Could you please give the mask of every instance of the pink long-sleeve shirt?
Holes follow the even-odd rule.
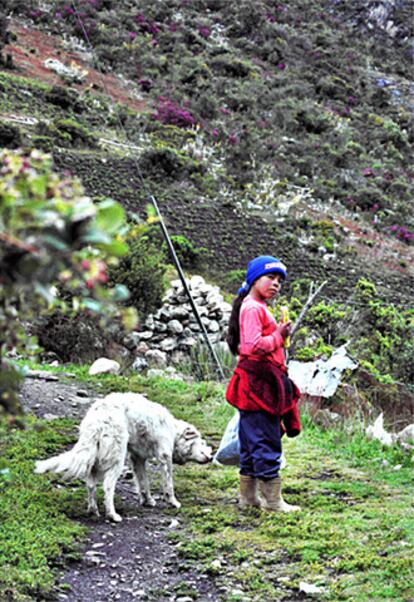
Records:
[[[270,313],[264,301],[259,301],[247,296],[244,300],[241,307],[239,320],[240,322],[240,339],[239,356],[251,359],[265,359],[275,364],[285,365],[285,360],[283,346],[283,338],[277,330],[276,321]]]

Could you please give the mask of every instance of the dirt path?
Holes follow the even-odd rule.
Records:
[[[129,602],[134,600],[182,602],[225,600],[224,589],[220,590],[208,575],[198,573],[189,565],[184,564],[178,553],[179,544],[171,544],[168,535],[184,528],[178,512],[168,508],[160,501],[155,508],[147,509],[137,505],[129,470],[125,471],[117,486],[117,506],[124,519],[122,523],[114,524],[104,519],[77,519],[88,528],[88,538],[81,544],[82,559],[71,563],[63,569],[56,591],[56,599],[68,602],[108,602],[114,600]],[[39,417],[51,420],[63,416],[81,419],[97,393],[76,383],[40,378],[27,378],[21,393],[21,398],[24,408]]]

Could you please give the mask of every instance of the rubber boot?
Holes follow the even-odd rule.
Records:
[[[245,475],[240,475],[240,489],[239,506],[241,510],[249,506],[261,507],[261,502],[258,496],[257,479],[251,476]]]
[[[261,504],[262,509],[269,511],[290,512],[299,511],[301,507],[294,505],[290,505],[283,500],[281,492],[281,478],[277,477],[266,481],[261,479],[259,482],[260,491],[264,499],[262,506]]]

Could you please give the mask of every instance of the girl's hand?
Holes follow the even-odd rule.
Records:
[[[281,335],[283,339],[286,339],[289,335],[290,337],[292,327],[292,323],[293,322],[289,321],[284,323],[282,322],[277,325],[277,329],[278,331]]]

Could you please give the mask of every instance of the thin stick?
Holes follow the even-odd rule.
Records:
[[[317,296],[327,283],[329,281],[324,281],[316,290],[315,292],[312,292],[313,287],[313,283],[312,281],[309,296],[306,302],[294,324],[291,331],[290,335],[291,339],[298,328],[302,320],[306,314],[308,310],[312,304],[316,296]]]

